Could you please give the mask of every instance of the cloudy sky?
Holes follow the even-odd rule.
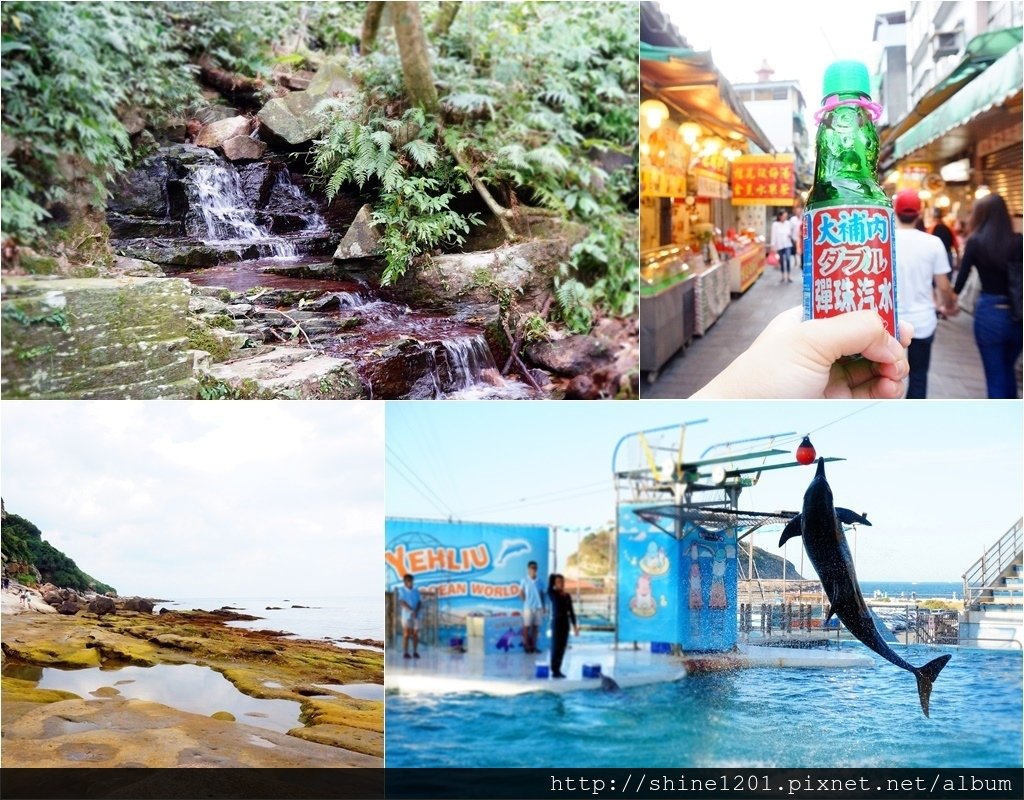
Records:
[[[2,417],[2,492],[6,509],[35,523],[48,541],[74,559],[85,572],[117,588],[120,593],[165,597],[264,597],[273,586],[301,586],[307,596],[377,595],[383,546],[383,407],[382,403],[188,402],[60,402],[4,401]]]
[[[559,560],[577,545],[576,527],[598,526],[614,518],[616,501],[612,479],[612,454],[620,438],[632,432],[703,419],[687,428],[683,449],[686,460],[699,459],[711,445],[777,433],[778,447],[788,453],[768,461],[790,461],[802,435],[809,432],[819,454],[847,459],[827,467],[837,504],[867,513],[874,526],[858,531],[857,568],[861,581],[959,581],[964,571],[1022,515],[1022,421],[1019,402],[982,401],[960,402],[939,401],[874,403],[797,401],[717,402],[646,401],[639,403],[411,403],[387,404],[387,512],[396,516],[549,524],[568,529],[559,537]],[[741,494],[740,508],[761,511],[799,510],[813,467],[764,472],[759,483]],[[644,466],[637,447],[625,446],[619,451],[618,470]],[[756,544],[777,553],[778,531],[757,536]],[[710,455],[739,453],[764,446],[764,441],[723,448]],[[787,544],[787,557],[799,564],[800,546],[794,540]],[[665,443],[678,448],[677,431]]]

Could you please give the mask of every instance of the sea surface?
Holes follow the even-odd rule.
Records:
[[[328,639],[344,646],[339,640],[345,638],[382,640],[384,636],[384,598],[382,594],[371,596],[341,597],[314,597],[297,594],[257,597],[206,597],[180,598],[173,601],[157,603],[154,610],[158,612],[160,607],[176,610],[202,609],[210,611],[225,607],[261,618],[253,621],[232,621],[228,625],[255,630],[273,630],[284,631],[298,638],[315,639]]]
[[[430,697],[389,694],[386,703],[386,747],[388,767],[538,767],[623,768],[655,765],[685,767],[1022,767],[1022,657],[1020,652],[919,646],[894,648],[914,665],[921,665],[944,653],[953,653],[932,690],[930,719],[920,709],[914,677],[854,642],[837,646],[873,657],[874,667],[825,670],[764,668],[690,676],[677,682],[608,692],[589,690],[564,694],[532,693],[510,697],[469,694]]]
[[[957,599],[963,599],[963,581],[947,582],[876,581],[870,581],[860,580],[859,584],[865,598],[871,599],[875,591],[879,590],[885,593],[891,598],[910,598],[913,593],[919,599],[930,598],[953,599],[955,594]]]

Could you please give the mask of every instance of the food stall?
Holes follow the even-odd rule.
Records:
[[[737,236],[730,181],[733,161],[750,150],[771,149],[771,144],[706,53],[699,53],[683,48],[648,44],[641,36],[640,205],[641,251],[640,276],[641,369],[652,382],[667,361],[689,345],[694,336],[703,336],[727,308],[733,292],[741,293],[757,279],[764,267],[764,246],[744,231]]]

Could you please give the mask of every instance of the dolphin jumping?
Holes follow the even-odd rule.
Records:
[[[915,667],[901,658],[886,644],[876,627],[857,582],[854,565],[841,523],[870,525],[866,517],[844,508],[834,506],[832,492],[825,476],[825,460],[819,457],[816,475],[805,493],[802,513],[793,518],[786,526],[779,541],[780,548],[790,538],[802,536],[804,546],[831,603],[825,622],[835,615],[857,639],[891,663],[914,674],[916,678],[920,702],[925,716],[929,716],[929,700],[934,681],[951,656],[943,655],[920,667]]]

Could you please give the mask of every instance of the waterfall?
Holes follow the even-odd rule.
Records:
[[[291,243],[279,237],[272,236],[255,221],[254,211],[247,203],[241,189],[238,173],[233,167],[222,164],[203,164],[192,169],[188,184],[190,205],[194,209],[198,209],[200,217],[190,213],[186,223],[189,235],[202,238],[209,243],[218,243],[257,246],[260,257],[297,258],[297,248]],[[293,190],[299,190],[289,183]]]
[[[455,391],[467,390],[479,382],[483,370],[488,368],[495,369],[496,367],[489,348],[483,335],[468,337],[462,337],[441,342],[449,373],[449,380],[445,382]]]
[[[307,196],[303,193],[301,189],[293,184],[287,169],[281,169],[276,174],[274,191],[285,195],[298,207],[305,207],[309,209],[306,213],[308,220],[303,233],[321,233],[327,231],[327,225],[326,221]]]

